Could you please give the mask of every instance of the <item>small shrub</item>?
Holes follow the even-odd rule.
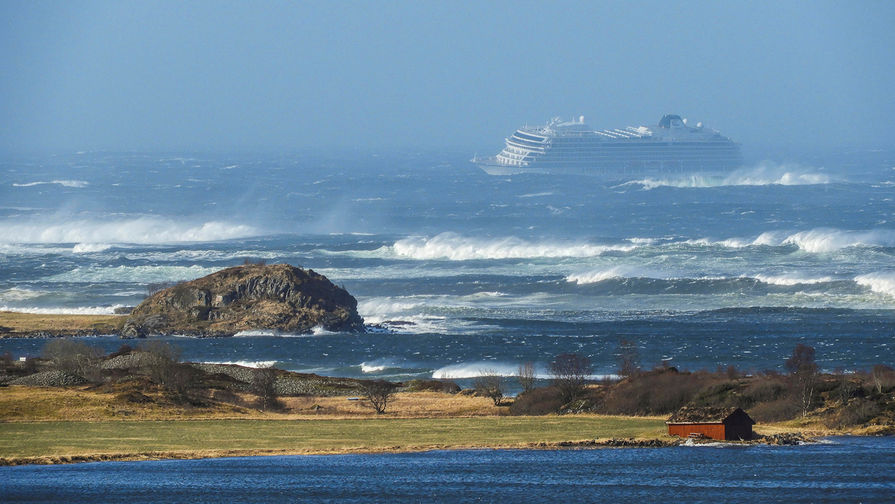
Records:
[[[51,341],[43,346],[41,353],[44,358],[50,361],[51,366],[56,369],[82,378],[93,383],[99,383],[102,379],[102,371],[100,364],[103,353],[99,348],[90,346],[85,343],[65,338],[59,338]]]
[[[878,364],[873,366],[870,375],[871,383],[877,394],[880,394],[888,391],[895,387],[895,369],[885,365]]]
[[[563,402],[566,403],[573,401],[583,391],[586,380],[592,373],[592,366],[590,360],[585,356],[573,353],[564,353],[558,355],[550,364],[549,368],[554,387],[559,390]]]
[[[561,408],[564,403],[561,391],[554,386],[535,388],[527,392],[524,392],[516,397],[509,410],[511,415],[543,415],[556,412]]]
[[[483,396],[490,398],[495,406],[500,406],[504,395],[504,390],[503,377],[492,372],[486,372],[475,379],[474,386],[477,394]]]
[[[404,389],[409,392],[422,392],[427,391],[440,392],[454,394],[461,391],[461,387],[454,382],[449,380],[429,380],[415,379],[406,383]]]
[[[825,426],[836,429],[845,428],[866,424],[882,412],[879,405],[872,401],[864,399],[854,399],[848,403],[846,407],[840,408],[824,419]]]
[[[800,416],[801,412],[801,405],[793,401],[787,397],[772,401],[764,402],[755,405],[750,409],[749,414],[752,418],[758,422],[769,422],[787,420]]]
[[[112,353],[108,355],[108,358],[112,358],[124,355],[129,355],[134,349],[128,344],[124,344],[119,347],[119,349]]]

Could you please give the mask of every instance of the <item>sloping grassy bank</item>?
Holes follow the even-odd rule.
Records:
[[[616,438],[655,439],[664,437],[665,427],[662,418],[574,415],[570,416],[508,417],[319,419],[311,420],[213,420],[0,423],[0,465],[58,463],[97,460],[131,460],[165,458],[193,458],[281,454],[356,453],[471,448],[530,448],[593,444],[593,440]]]

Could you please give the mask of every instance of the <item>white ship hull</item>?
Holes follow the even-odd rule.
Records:
[[[502,152],[493,157],[472,159],[474,163],[489,174],[503,176],[524,173],[593,175],[612,179],[625,177],[677,173],[711,175],[725,174],[740,167],[743,163],[739,145],[713,130],[703,129],[701,123],[693,129],[677,116],[665,116],[656,128],[646,127],[593,131],[583,123],[583,117],[578,121],[562,123],[556,120],[544,127],[521,128],[505,140],[506,146]]]

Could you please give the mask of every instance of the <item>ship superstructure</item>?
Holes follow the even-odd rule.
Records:
[[[645,126],[595,130],[585,124],[583,116],[571,121],[565,121],[555,118],[543,126],[520,128],[505,140],[505,147],[498,155],[488,158],[477,158],[472,160],[489,174],[500,175],[520,173],[552,173],[589,174],[607,177],[668,173],[723,173],[741,167],[742,161],[739,145],[716,131],[705,127],[700,123],[690,127],[679,115],[667,114],[653,128]]]

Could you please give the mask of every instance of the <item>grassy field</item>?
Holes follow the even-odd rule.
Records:
[[[58,315],[36,314],[0,311],[0,337],[4,334],[23,335],[40,331],[69,334],[81,331],[95,331],[99,333],[115,333],[119,331],[127,316],[119,315]]]
[[[394,418],[287,420],[209,420],[0,423],[0,455],[5,463],[41,463],[65,461],[70,457],[125,459],[195,457],[287,453],[330,453],[398,451],[472,447],[519,447],[554,446],[562,442],[616,437],[659,438],[665,434],[663,419],[581,415],[576,416],[429,418],[410,419]]]
[[[85,386],[71,388],[11,386],[0,388],[0,422],[61,421],[75,419],[82,421],[145,420],[210,420],[243,419],[294,420],[300,419],[380,417],[366,399],[348,401],[348,397],[284,397],[280,399],[284,406],[280,412],[262,412],[249,406],[255,399],[248,394],[242,394],[243,405],[214,402],[202,407],[195,407],[169,402],[159,390],[139,389],[153,401],[136,404],[123,399],[115,392],[131,390],[125,386],[111,393],[102,389],[98,390]],[[506,408],[495,407],[488,398],[433,392],[397,393],[390,402],[385,417],[390,418],[448,418],[475,416],[494,416],[506,413]]]

